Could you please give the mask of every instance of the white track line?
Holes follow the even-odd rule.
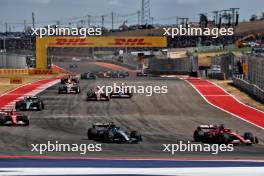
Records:
[[[204,167],[198,168],[198,167],[176,168],[178,167],[172,168],[115,168],[106,168],[108,167],[100,168],[87,168],[89,167],[83,168],[84,167],[76,168],[72,168],[68,167],[66,168],[0,168],[1,174],[2,176],[25,175],[35,175],[33,176],[42,175],[121,175],[119,174],[125,175],[129,174],[138,175],[169,175],[192,176],[224,176],[233,176],[237,175],[242,176],[264,176],[264,167]]]
[[[220,97],[232,97],[229,95],[213,95],[209,94],[207,95],[203,95],[207,97],[210,96],[215,97],[213,96]]]

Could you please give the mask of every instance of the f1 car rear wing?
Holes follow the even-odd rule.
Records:
[[[215,125],[201,125],[199,126],[198,127],[198,128],[205,129],[214,129],[218,127]]]
[[[0,109],[0,112],[17,112],[17,110],[15,109]]]
[[[98,123],[94,123],[93,126],[94,127],[108,127],[114,125],[114,123],[112,122],[104,123],[96,122]]]

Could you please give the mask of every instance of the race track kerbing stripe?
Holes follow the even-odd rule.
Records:
[[[198,78],[184,77],[180,77],[178,78],[183,79],[189,83],[204,99],[207,102],[213,106],[230,114],[240,119],[256,126],[262,129],[264,129],[264,112],[261,111],[247,105],[246,105],[238,100],[222,88],[221,88],[215,84],[209,81]]]

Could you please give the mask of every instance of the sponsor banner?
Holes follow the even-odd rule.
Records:
[[[28,71],[30,75],[43,75],[52,74],[56,74],[59,72],[55,71],[51,70],[53,69],[33,69]]]
[[[40,45],[48,47],[167,47],[167,38],[165,37],[112,37],[88,37],[84,38],[76,37],[68,37],[62,36],[64,37],[51,37],[37,38],[37,45]]]
[[[14,78],[10,78],[10,84],[22,84],[22,78],[20,77],[12,77]]]
[[[23,75],[24,74],[28,74],[28,70],[26,69],[0,69],[0,74],[19,74]]]
[[[108,36],[102,37],[104,36],[96,37],[89,37],[83,38],[70,36],[61,36],[53,37],[49,36],[51,37],[42,37],[44,38],[37,37],[36,40],[36,67],[40,69],[46,69],[48,64],[48,58],[47,60],[48,55],[47,50],[50,47],[111,47],[115,48],[126,47],[132,47],[136,48],[136,47],[140,48],[145,47],[143,48],[150,47],[167,47],[167,37],[140,37],[142,36],[134,37],[112,37]]]

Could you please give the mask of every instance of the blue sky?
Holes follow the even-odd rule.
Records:
[[[123,21],[128,20],[129,23],[137,23],[137,16],[135,12],[140,9],[141,0],[0,0],[0,30],[5,30],[5,22],[9,23],[12,30],[19,30],[23,28],[23,22],[25,19],[29,26],[31,22],[31,12],[35,12],[35,18],[37,25],[55,24],[57,20],[65,20],[60,22],[67,24],[71,21],[74,26],[82,19],[79,18],[68,20],[69,18],[86,16],[88,14],[99,17],[92,17],[93,25],[100,25],[101,15],[105,15],[105,25],[110,28],[111,24],[111,12],[113,11],[117,14],[135,14],[129,17],[115,17],[115,27],[119,26]],[[158,20],[168,17],[174,17],[179,16],[184,17],[188,17],[193,21],[198,20],[198,13],[207,13],[210,18],[214,10],[228,9],[231,7],[240,7],[241,19],[248,19],[253,14],[261,15],[264,10],[264,0],[151,0],[151,14],[154,18],[154,23],[173,23],[177,20],[172,19],[170,20]],[[83,17],[86,23],[88,21],[87,17]]]

